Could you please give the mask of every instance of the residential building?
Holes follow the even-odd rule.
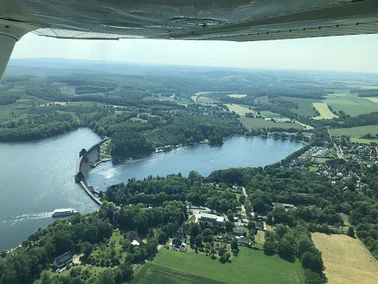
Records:
[[[63,267],[72,262],[73,259],[72,254],[70,251],[68,252],[66,252],[63,254],[54,259],[53,265],[54,267],[59,269]]]

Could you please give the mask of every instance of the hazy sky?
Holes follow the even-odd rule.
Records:
[[[109,41],[77,40],[66,40],[40,37],[33,34],[28,34],[18,42],[11,58],[63,58],[120,61],[138,63],[215,66],[291,69],[356,71],[363,72],[378,72],[378,35],[370,35],[289,40],[258,42],[245,42],[241,43],[233,42],[189,41],[157,40],[131,40]]]

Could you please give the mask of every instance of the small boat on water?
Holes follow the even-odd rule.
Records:
[[[77,210],[70,208],[66,208],[68,209],[57,209],[53,211],[52,217],[64,217],[71,216],[78,212],[79,211],[75,211]]]

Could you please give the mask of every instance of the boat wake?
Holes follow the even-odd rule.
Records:
[[[0,221],[3,223],[15,223],[28,220],[33,220],[51,218],[53,213],[54,212],[44,212],[40,213],[37,213],[25,214],[14,217],[10,217],[0,218]]]

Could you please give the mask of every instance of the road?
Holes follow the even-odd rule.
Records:
[[[248,194],[246,192],[245,187],[242,187],[242,190],[243,194],[246,198],[247,200],[248,198]],[[244,204],[241,205],[242,210],[242,214],[246,215],[246,212]]]
[[[345,160],[343,150],[334,142],[333,141],[332,136],[329,130],[328,129],[328,133],[330,137],[330,139],[331,141],[334,146],[335,149],[337,153],[338,158],[341,159]]]

